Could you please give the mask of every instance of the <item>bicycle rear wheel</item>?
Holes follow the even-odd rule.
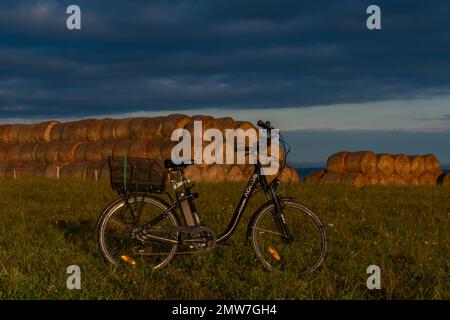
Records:
[[[288,271],[306,273],[312,272],[320,267],[324,262],[327,251],[327,239],[324,227],[318,216],[311,210],[298,202],[291,200],[282,200],[283,213],[285,220],[293,239],[288,240],[283,235],[278,226],[274,217],[275,213],[275,204],[270,204],[263,208],[255,217],[251,226],[251,240],[257,256],[265,268],[271,271]]]
[[[178,225],[177,219],[173,213],[169,211],[165,212],[169,207],[158,199],[140,194],[120,198],[105,211],[99,221],[98,232],[98,241],[101,253],[108,262],[115,265],[134,265],[144,263],[155,269],[160,269],[164,267],[172,260],[176,253],[178,248],[178,233],[176,229]],[[144,229],[149,231],[147,233],[168,241],[156,241],[148,238],[144,240],[140,236]]]

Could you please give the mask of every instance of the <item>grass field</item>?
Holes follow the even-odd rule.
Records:
[[[26,180],[19,181],[0,180],[0,299],[315,299],[450,299],[450,187],[369,187],[357,188],[341,186],[313,185],[291,186],[287,192],[320,213],[329,233],[329,255],[323,268],[308,276],[295,273],[274,274],[264,271],[256,260],[251,247],[244,244],[246,223],[261,199],[255,199],[249,207],[245,220],[228,245],[220,246],[212,253],[176,257],[166,269],[154,272],[143,267],[126,270],[114,270],[105,263],[97,248],[95,226],[96,220],[103,207],[116,196],[108,186],[93,182]],[[218,185],[199,185],[195,188],[201,195],[198,203],[202,216],[217,230],[224,228],[242,191],[243,185],[222,184]],[[82,274],[82,290],[68,290],[66,286],[66,267],[73,264],[80,265]],[[382,290],[370,290],[366,289],[366,268],[373,263],[381,267]]]

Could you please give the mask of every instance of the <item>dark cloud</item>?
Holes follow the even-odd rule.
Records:
[[[65,27],[65,9],[72,1],[49,1],[1,1],[0,10],[0,118],[58,117],[175,109],[185,110],[210,107],[225,108],[310,107],[315,105],[423,97],[450,93],[450,30],[447,25],[450,8],[448,1],[381,1],[383,30],[370,33],[365,27],[365,11],[370,1],[283,1],[264,0],[240,1],[233,0],[201,1],[95,1],[77,0],[82,10],[82,32],[70,32]]]

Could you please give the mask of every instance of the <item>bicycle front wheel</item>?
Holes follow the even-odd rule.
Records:
[[[135,265],[143,263],[154,269],[159,269],[164,267],[172,260],[176,253],[178,248],[178,233],[176,229],[179,225],[173,212],[167,211],[168,207],[158,199],[140,194],[120,198],[105,211],[99,221],[98,232],[98,239],[100,250],[104,258],[110,263],[114,265]]]
[[[312,272],[320,267],[324,262],[327,251],[327,239],[324,227],[319,217],[312,210],[301,204],[292,200],[282,200],[282,205],[284,218],[292,238],[288,240],[279,227],[276,218],[275,204],[270,204],[263,208],[255,217],[253,224],[250,226],[252,243],[258,258],[265,268],[271,271],[286,271],[306,273]]]

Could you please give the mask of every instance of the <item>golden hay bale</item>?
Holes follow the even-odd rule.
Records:
[[[143,132],[142,135],[142,139],[149,140],[156,139],[160,139],[164,138],[162,134],[162,128],[164,120],[164,117],[155,117],[151,118],[146,118],[144,122]]]
[[[101,140],[105,141],[114,139],[114,125],[116,120],[112,119],[104,119],[104,122],[101,128],[101,132],[100,137],[101,135]]]
[[[253,173],[254,173],[255,167],[256,166],[252,165],[247,164],[242,167],[241,166],[243,174],[243,178],[245,181],[249,180]]]
[[[58,151],[59,145],[63,143],[64,142],[52,142],[48,144],[45,149],[45,154],[44,158],[46,163],[50,163],[57,162],[58,160]]]
[[[0,162],[0,178],[5,177],[5,172],[7,168],[7,165],[5,164],[1,164]]]
[[[343,183],[350,185],[359,186],[367,184],[367,177],[361,173],[349,172],[342,175],[340,182]]]
[[[33,162],[23,162],[19,165],[15,165],[15,170],[16,178],[28,178],[39,177],[43,177],[44,175],[45,164]]]
[[[46,161],[45,158],[46,151],[48,147],[51,144],[48,142],[40,142],[36,144],[35,143],[34,153],[33,157],[34,161],[38,162],[43,163]]]
[[[14,124],[13,126],[12,124],[8,131],[8,139],[7,137],[8,143],[14,144],[19,143],[19,133],[21,129],[24,125],[18,124]]]
[[[130,126],[131,118],[127,118],[123,119],[118,119],[114,122],[113,129],[113,135],[114,139],[120,139],[122,140],[129,139],[130,136],[130,132],[129,128]]]
[[[357,152],[350,152],[345,159],[345,167],[347,172],[350,172],[367,174],[376,172],[377,168],[377,158],[374,152],[368,151],[361,151]]]
[[[181,128],[184,128],[191,120],[189,116],[181,114],[171,114],[165,118],[162,124],[162,133],[163,137],[168,138],[170,138],[174,130]]]
[[[411,163],[409,158],[406,155],[402,154],[397,154],[399,155],[394,155],[394,164],[395,172],[402,177],[408,177],[410,174]]]
[[[85,150],[85,160],[88,161],[101,161],[102,159],[102,145],[100,142],[96,142],[90,141],[92,142],[88,142],[88,143]]]
[[[165,141],[161,139],[156,139],[149,141],[149,142],[147,146],[147,154],[150,156],[148,157],[155,159],[160,160],[162,159],[161,152],[162,148],[165,148],[165,144],[164,146]]]
[[[22,125],[19,130],[18,137],[18,141],[20,144],[24,144],[33,143],[33,132],[34,126],[32,125]]]
[[[86,135],[87,133],[87,139],[90,141],[101,141],[102,139],[102,129],[105,124],[106,124],[113,120],[111,119],[106,118],[108,119],[103,119],[97,120],[99,119],[93,119],[86,124],[87,130]]]
[[[168,139],[164,141],[163,145],[160,150],[160,159],[162,160],[171,159],[171,156],[172,150],[178,143],[179,142],[170,141],[170,139]]]
[[[450,186],[450,173],[447,173],[443,179],[442,184],[445,186]]]
[[[380,181],[379,174],[371,174],[371,175],[366,175],[367,185],[376,185],[380,184]]]
[[[11,146],[11,145],[6,144],[2,143],[0,143],[0,163],[6,163],[8,160],[8,151]]]
[[[310,184],[315,184],[320,183],[321,179],[326,172],[326,171],[322,169],[322,170],[310,173],[305,179],[305,183]]]
[[[101,171],[102,163],[101,161],[88,161],[87,164],[85,176],[85,179],[95,180],[96,181],[100,180],[100,175]]]
[[[35,142],[47,142],[51,141],[51,133],[54,127],[58,125],[60,123],[57,121],[46,121],[33,126],[32,134],[34,143]]]
[[[136,141],[132,141],[129,151],[128,157],[132,158],[150,158],[150,156],[148,148],[149,141],[143,140],[138,140]]]
[[[244,180],[242,168],[238,165],[233,165],[229,167],[229,169],[227,175],[226,174],[227,181],[234,182],[239,182]]]
[[[58,152],[58,161],[63,162],[74,162],[75,160],[75,152],[77,148],[81,143],[82,142],[75,141],[77,142],[71,141],[65,141],[60,143],[59,142],[57,154]]]
[[[343,151],[334,154],[330,156],[327,160],[327,170],[328,172],[337,173],[345,173],[346,171],[346,164],[345,166],[346,158],[351,153],[347,151]]]
[[[60,138],[60,141],[67,141],[76,140],[75,134],[76,126],[79,124],[75,121],[71,122],[67,122],[63,125]]]
[[[29,161],[35,161],[34,155],[35,153],[35,149],[37,148],[38,144],[30,143],[28,144],[23,144],[21,148],[20,149],[19,156],[19,160],[22,161],[26,162]]]
[[[410,161],[410,174],[414,177],[418,177],[424,173],[426,169],[425,166],[425,161],[423,157],[421,156],[411,156],[409,157]]]
[[[393,157],[391,155],[387,154],[380,154],[379,156],[378,154],[377,165],[378,171],[385,177],[390,177],[395,171],[395,161]]]
[[[213,128],[216,128],[216,123],[215,119],[211,116],[205,115],[194,115],[195,116],[191,117],[191,120],[183,127],[190,132],[192,138],[194,134],[194,122],[199,121],[203,122],[202,123],[201,129],[203,135],[206,130]]]
[[[440,173],[426,172],[419,177],[419,184],[424,185],[437,185],[438,179],[440,175]]]
[[[105,141],[101,144],[101,148],[102,160],[107,161],[109,157],[111,157],[113,156],[113,152],[115,145],[118,142],[114,140],[108,140],[110,141]]]
[[[65,123],[58,123],[52,127],[50,133],[50,141],[54,142],[61,141],[62,136],[62,132],[65,125]]]
[[[13,145],[8,148],[7,155],[7,161],[8,163],[20,161],[20,153],[22,146],[23,145],[16,144],[18,145]]]
[[[132,143],[132,141],[128,140],[117,140],[114,146],[113,153],[112,152],[113,157],[127,157]]]
[[[75,161],[79,162],[87,160],[85,158],[85,156],[86,151],[88,144],[88,142],[82,142],[76,147],[75,152]]]
[[[225,138],[226,130],[227,129],[234,129],[235,127],[235,122],[233,118],[229,117],[225,117],[221,118],[217,118],[215,121],[216,123],[216,128],[220,130],[223,134]]]
[[[109,182],[111,181],[109,164],[108,161],[102,161],[101,163],[100,170],[100,174],[99,181],[105,182]]]
[[[202,179],[202,172],[201,168],[195,165],[191,165],[187,167],[186,167],[184,171],[187,178],[191,181],[196,182],[200,182]]]
[[[87,120],[82,120],[74,122],[72,126],[73,133],[72,134],[72,140],[81,141],[87,141],[89,140],[88,135],[88,129],[92,123],[93,124],[98,120],[92,119],[85,119]]]
[[[203,169],[202,176],[202,181],[213,182],[223,182],[225,179],[226,172],[225,171],[224,166],[215,164],[207,167]]]
[[[7,124],[5,125],[0,125],[0,142],[4,143],[8,143],[9,141],[9,132],[12,125]]]
[[[282,172],[281,173],[279,177],[281,183],[299,183],[300,181],[300,176],[297,170],[291,167],[286,165],[286,166]]]
[[[87,162],[78,162],[74,163],[71,163],[63,167],[60,172],[60,178],[72,178],[85,179],[86,175],[87,167],[88,169],[89,163]]]
[[[147,119],[143,117],[139,117],[137,118],[133,118],[130,120],[129,127],[129,135],[130,139],[135,140],[140,140],[144,139],[144,128],[146,120]]]
[[[394,173],[394,174],[387,178],[386,178],[388,186],[389,185],[394,185],[396,186],[405,185],[409,184],[409,176],[403,177],[397,173]]]
[[[411,185],[415,186],[420,185],[419,177],[411,177],[409,181],[409,185]]]
[[[441,172],[441,168],[438,160],[434,154],[428,154],[424,156],[425,164],[426,171],[432,173],[439,173]]]
[[[62,168],[68,164],[66,163],[59,162],[56,162],[52,163],[45,165],[44,172],[44,177],[47,178],[55,179],[59,179]]]
[[[320,183],[325,184],[330,184],[339,183],[342,177],[342,174],[338,173],[326,172],[322,177]]]

